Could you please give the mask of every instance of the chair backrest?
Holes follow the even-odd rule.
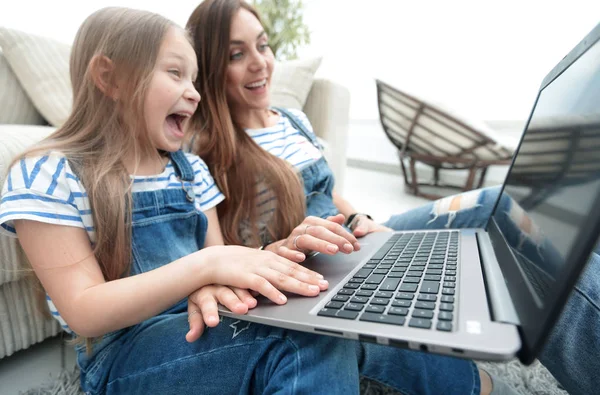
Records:
[[[413,153],[448,159],[454,158],[467,159],[475,161],[500,161],[510,159],[512,155],[512,151],[501,145],[490,136],[486,135],[492,133],[482,128],[477,128],[456,116],[414,96],[401,91],[379,80],[376,79],[378,104],[381,125],[390,141],[400,150],[408,154]]]

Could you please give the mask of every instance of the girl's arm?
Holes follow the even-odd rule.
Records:
[[[204,212],[207,218],[208,222],[208,226],[206,238],[205,243],[205,247],[213,246],[218,245],[224,245],[224,241],[220,227],[220,225],[216,207],[214,207]]]
[[[21,244],[37,276],[62,316],[74,332],[85,337],[97,337],[109,332],[136,324],[163,311],[196,290],[208,284],[222,284],[255,290],[277,303],[284,304],[287,298],[276,288],[309,296],[318,294],[323,285],[318,283],[322,276],[269,252],[234,246],[210,247],[189,255],[149,272],[112,281],[106,282],[91,249],[89,239],[84,229],[26,220],[15,220],[15,227]]]

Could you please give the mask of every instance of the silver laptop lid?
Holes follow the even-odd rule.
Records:
[[[553,325],[558,318],[575,283],[596,243],[600,228],[600,24],[554,68],[544,80],[504,185],[503,192],[514,200],[511,211],[495,210],[488,224],[487,229],[520,320],[523,348],[519,359],[526,363],[531,362],[540,351]]]

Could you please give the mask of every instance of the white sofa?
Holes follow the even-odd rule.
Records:
[[[0,28],[0,129],[0,185],[3,185],[8,165],[17,154],[49,134],[64,120],[64,104],[57,105],[71,94],[64,89],[66,77],[68,83],[68,75],[64,69],[68,47],[47,39]],[[330,80],[313,78],[321,59],[295,61],[277,65],[282,69],[273,79],[273,104],[277,106],[302,108],[309,118],[318,137],[322,139],[326,148],[325,154],[341,189],[346,163],[346,146],[349,112],[349,91],[344,87]],[[16,239],[0,235],[0,359],[58,333],[60,328],[54,319],[41,313],[29,278],[33,273],[28,268],[26,258]],[[61,57],[62,71],[53,74],[41,67],[29,76],[26,69],[35,63],[35,49],[54,49],[38,55],[46,66],[51,56]],[[53,91],[48,86],[57,85],[56,97],[38,96]]]

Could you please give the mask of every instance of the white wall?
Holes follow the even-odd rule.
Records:
[[[594,0],[549,1],[535,0],[476,1],[456,0],[416,1],[396,0],[305,0],[305,19],[312,30],[312,44],[301,52],[302,56],[325,55],[319,74],[333,78],[350,87],[352,96],[351,115],[353,119],[377,119],[374,78],[379,78],[447,104],[462,112],[484,120],[523,119],[527,117],[539,85],[547,72],[600,21],[600,1]],[[117,5],[146,9],[163,14],[183,26],[198,1],[94,0],[75,2],[71,0],[35,1],[0,0],[0,25],[51,37],[67,43],[71,42],[79,25],[88,14],[103,6]]]

